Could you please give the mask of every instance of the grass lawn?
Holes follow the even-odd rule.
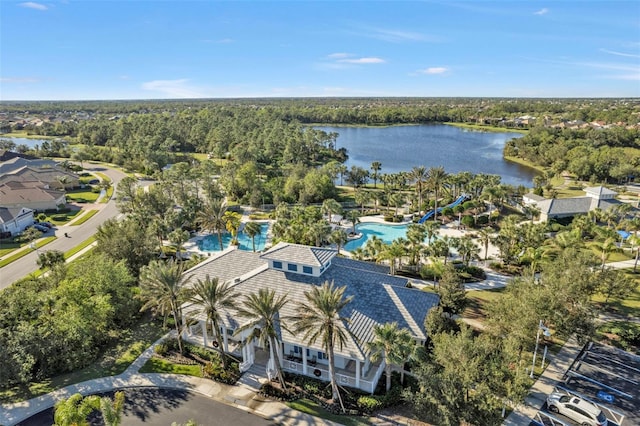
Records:
[[[72,384],[101,377],[117,375],[125,371],[128,366],[148,347],[167,332],[161,328],[160,322],[151,321],[146,317],[136,324],[129,330],[122,331],[118,340],[108,347],[94,363],[83,369],[40,381],[7,389],[0,389],[0,403],[13,403],[26,400]]]
[[[202,374],[200,365],[185,365],[175,364],[165,360],[157,358],[150,358],[139,371],[141,373],[160,373],[183,374],[198,377],[202,377]]]
[[[83,249],[91,244],[96,240],[95,236],[91,236],[77,246],[64,253],[64,258],[67,259],[69,258]]]
[[[57,136],[46,136],[34,134],[29,134],[28,131],[24,130],[16,130],[11,132],[2,134],[2,137],[11,138],[16,138],[39,139],[50,139],[52,140],[58,138]]]
[[[631,270],[627,270],[627,275],[635,280],[636,286],[629,296],[623,300],[611,299],[605,304],[605,297],[601,294],[597,294],[591,299],[606,311],[626,317],[632,318],[636,318],[640,317],[640,267],[635,275]]]
[[[544,172],[545,168],[523,159],[518,157],[506,156],[502,157],[508,161],[516,163],[536,170],[539,172]]]
[[[467,291],[468,306],[462,314],[462,317],[469,318],[482,322],[486,317],[487,313],[486,310],[489,303],[500,298],[505,289],[506,288],[500,288],[498,289]]]
[[[72,211],[61,213],[63,212],[57,212],[48,214],[45,220],[50,222],[55,225],[63,225],[67,223],[74,218],[84,210],[72,210]],[[54,216],[59,218],[65,217],[61,220],[57,220],[53,219]]]
[[[303,398],[298,400],[285,403],[287,406],[298,411],[318,417],[347,426],[361,426],[369,425],[373,424],[361,417],[342,415],[337,415],[329,412],[319,405],[310,399]]]
[[[71,225],[72,226],[76,226],[80,225],[84,223],[96,214],[97,214],[99,210],[88,210],[81,216],[80,216],[78,220],[74,221]]]
[[[97,199],[100,193],[95,193],[88,189],[73,189],[75,190],[70,190],[66,192],[66,197],[72,201],[83,200],[90,203],[94,203]]]
[[[34,250],[28,249],[27,250],[23,250],[8,257],[0,261],[0,268],[5,266],[25,256]],[[52,236],[50,237],[43,238],[36,242],[36,247],[39,248],[55,240],[58,237]]]
[[[444,124],[456,127],[483,131],[487,132],[504,133],[519,133],[526,134],[530,131],[523,129],[517,129],[502,127],[486,125],[482,125],[469,123],[455,123],[449,122]]]

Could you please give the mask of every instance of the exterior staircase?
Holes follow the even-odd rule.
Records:
[[[267,366],[255,363],[246,371],[245,371],[240,379],[237,383],[238,385],[242,385],[253,390],[257,392],[260,388],[262,383],[268,381],[266,370],[266,367]]]

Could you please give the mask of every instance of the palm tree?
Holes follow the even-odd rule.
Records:
[[[190,281],[190,276],[183,276],[183,267],[181,263],[177,263],[172,260],[168,262],[155,260],[142,268],[140,274],[140,292],[139,297],[145,302],[141,309],[143,311],[151,308],[156,309],[161,313],[165,315],[171,312],[173,316],[180,353],[183,352],[180,329],[181,311],[181,304],[185,297],[185,286]]]
[[[79,392],[71,396],[67,399],[62,399],[55,404],[54,411],[54,426],[88,426],[89,423],[87,419],[90,414],[99,408],[99,397],[93,396],[83,397]]]
[[[225,211],[223,218],[225,225],[226,230],[231,234],[232,239],[231,243],[235,245],[238,242],[237,237],[239,228],[240,228],[242,216],[239,213],[231,211]]]
[[[488,253],[489,243],[491,242],[492,234],[490,228],[483,228],[478,231],[478,237],[480,241],[484,248],[484,260],[486,264],[486,262],[488,258]]]
[[[354,195],[354,199],[355,203],[361,206],[361,209],[363,215],[364,213],[364,207],[366,203],[370,200],[370,192],[368,191],[362,190],[360,189],[355,191]]]
[[[407,238],[409,242],[408,250],[410,254],[411,259],[410,260],[412,265],[417,265],[419,262],[419,256],[424,242],[426,238],[426,230],[424,224],[409,224],[407,230]]]
[[[329,236],[329,242],[333,244],[336,244],[338,253],[340,252],[340,250],[348,240],[347,234],[341,229],[335,229]]]
[[[202,210],[198,214],[197,220],[204,229],[213,232],[217,233],[221,252],[223,249],[222,232],[226,227],[226,222],[224,218],[227,209],[226,202],[221,199],[213,199],[208,203],[206,203]]]
[[[183,248],[185,242],[187,242],[189,238],[189,232],[181,229],[177,229],[173,231],[168,235],[169,240],[176,250],[176,259],[181,259],[181,252]]]
[[[359,217],[360,219],[360,213],[356,210],[351,210],[347,211],[346,216],[347,220],[352,223],[352,234],[356,233],[355,229],[356,225],[360,222]]]
[[[347,317],[342,316],[342,312],[351,301],[353,296],[344,297],[346,287],[335,287],[333,282],[326,281],[320,286],[314,286],[304,293],[306,301],[301,303],[296,307],[297,317],[293,326],[296,333],[301,333],[305,341],[312,345],[319,340],[328,357],[333,400],[338,399],[344,412],[344,406],[340,397],[336,379],[334,350],[337,344],[341,351],[347,340],[348,331],[344,325],[350,322]]]
[[[427,186],[434,192],[434,222],[437,221],[438,207],[438,201],[440,193],[446,186],[449,175],[445,171],[444,167],[440,166],[441,167],[431,167],[428,172],[428,176],[426,182]]]
[[[306,237],[317,247],[321,247],[322,243],[327,237],[330,233],[331,229],[329,224],[327,224],[324,220],[317,222],[311,223],[306,230]]]
[[[480,251],[480,249],[473,240],[470,236],[466,235],[456,241],[456,245],[455,246],[458,251],[458,253],[461,257],[464,264],[468,267],[471,260],[477,258]]]
[[[252,240],[252,247],[254,253],[256,251],[255,246],[255,237],[261,233],[261,225],[257,222],[247,222],[244,227],[244,231]]]
[[[632,252],[635,251],[635,258],[633,272],[635,273],[637,269],[637,266],[640,255],[640,236],[636,234],[634,234],[629,237],[628,241],[631,245],[632,249]]]
[[[372,177],[374,181],[374,188],[377,188],[377,182],[382,165],[382,163],[378,161],[375,161],[371,163]]]
[[[112,400],[108,397],[101,397],[99,403],[101,413],[105,426],[120,426],[122,423],[122,413],[124,408],[125,398],[125,394],[123,391],[119,391],[114,394],[114,399]]]
[[[607,260],[612,252],[619,251],[616,243],[616,239],[610,237],[600,242],[593,242],[589,245],[595,248],[600,252],[601,266],[601,270],[604,271]]]
[[[342,206],[334,199],[329,198],[323,201],[322,207],[322,211],[326,213],[327,215],[327,220],[330,224],[331,222],[332,214],[339,214],[342,210]]]
[[[485,188],[482,194],[482,198],[488,200],[490,205],[489,216],[489,224],[491,221],[492,214],[494,203],[495,201],[503,196],[502,189],[498,186],[490,186]]]
[[[423,193],[423,184],[428,177],[427,171],[424,166],[414,166],[409,173],[410,178],[415,181],[415,188],[419,198],[418,211],[422,211]]]
[[[401,260],[402,256],[406,255],[406,247],[404,242],[400,239],[393,241],[391,245],[387,245],[380,255],[384,259],[389,260],[390,268],[390,274],[395,276],[396,270],[396,261],[397,259]]]
[[[389,198],[389,202],[395,207],[395,211],[394,214],[398,216],[398,209],[405,201],[404,195],[401,193],[398,192],[391,194]]]
[[[366,344],[371,353],[370,357],[373,362],[383,359],[385,363],[386,387],[387,393],[391,388],[391,378],[392,368],[394,365],[403,370],[407,350],[402,346],[407,346],[416,343],[407,329],[399,329],[397,322],[375,325],[373,330],[374,340]]]
[[[207,323],[211,323],[217,344],[217,350],[220,352],[223,365],[226,370],[227,365],[226,356],[220,329],[220,325],[222,318],[222,311],[236,307],[235,299],[239,296],[227,282],[220,283],[218,278],[211,278],[207,275],[204,281],[199,279],[196,282],[188,292],[188,300],[201,308],[196,313],[205,315],[207,319]]]
[[[237,329],[236,334],[240,334],[245,331],[250,330],[249,336],[245,339],[243,344],[247,344],[254,339],[258,339],[262,347],[269,348],[273,364],[278,378],[283,388],[286,389],[286,386],[280,363],[279,351],[281,338],[280,329],[283,328],[280,317],[280,312],[288,301],[285,294],[277,298],[275,291],[263,288],[258,290],[258,293],[254,293],[246,296],[243,302],[237,309],[239,316],[248,320],[247,322]]]

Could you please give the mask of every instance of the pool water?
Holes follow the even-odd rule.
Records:
[[[210,252],[220,251],[219,240],[216,232],[205,237],[197,242],[198,247],[201,251]],[[264,249],[267,238],[267,234],[269,226],[268,222],[261,224],[261,233],[255,236],[255,245],[256,251],[261,251]],[[253,251],[252,238],[249,237],[242,231],[238,233],[239,250]],[[231,234],[224,232],[222,235],[223,246],[225,250],[229,245],[232,238]]]
[[[383,240],[384,243],[389,244],[394,240],[401,237],[406,238],[408,226],[406,225],[391,225],[375,223],[362,223],[357,225],[356,226],[356,232],[362,234],[362,237],[358,239],[349,241],[344,247],[345,250],[352,251],[359,247],[363,247],[366,243],[366,241],[374,235]]]

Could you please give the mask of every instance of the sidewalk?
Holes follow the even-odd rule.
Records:
[[[583,348],[572,336],[562,348],[557,355],[549,357],[550,363],[543,373],[534,384],[530,390],[529,395],[525,398],[525,402],[516,408],[503,422],[503,426],[517,426],[528,425],[545,403],[547,396],[552,392],[555,385],[562,381],[563,376]]]
[[[119,389],[135,387],[155,387],[185,390],[197,393],[273,421],[283,425],[310,426],[314,425],[339,426],[339,424],[314,417],[310,415],[292,409],[280,402],[268,400],[257,395],[256,390],[242,385],[227,385],[206,379],[189,376],[172,374],[150,373],[143,374],[137,372],[154,353],[154,348],[165,336],[147,349],[120,375],[91,380],[68,386],[32,399],[12,404],[4,404],[0,406],[0,425],[12,426],[38,413],[55,405],[57,401],[67,398],[76,393],[87,395],[106,392]]]

